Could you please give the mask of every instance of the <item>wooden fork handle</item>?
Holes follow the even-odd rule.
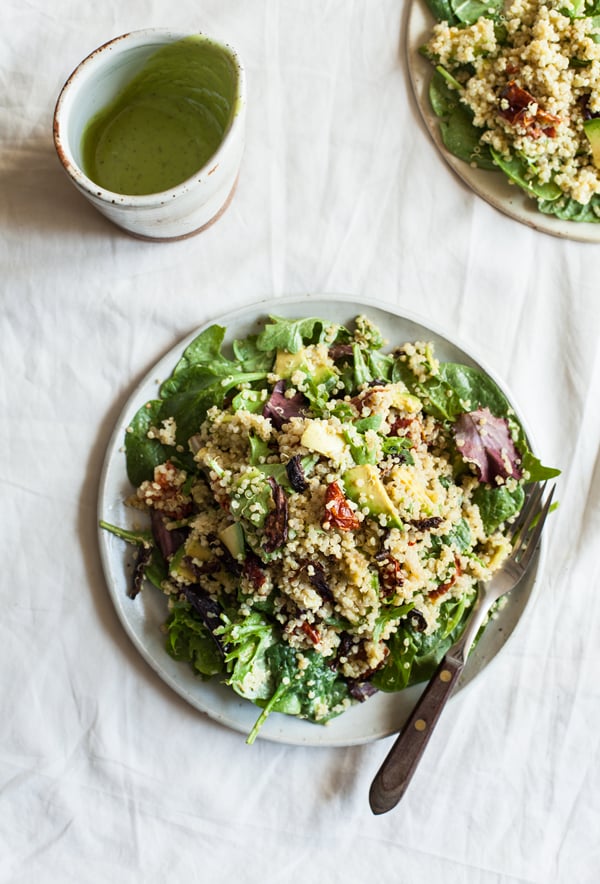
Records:
[[[376,775],[370,788],[369,797],[371,809],[375,814],[382,814],[393,808],[400,800],[404,794],[416,769],[442,711],[453,691],[465,664],[464,661],[446,655],[442,660],[401,732]]]

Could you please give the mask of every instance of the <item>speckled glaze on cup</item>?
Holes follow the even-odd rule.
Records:
[[[56,104],[53,127],[55,147],[62,165],[73,184],[98,210],[114,223],[134,236],[148,240],[165,241],[184,238],[198,233],[214,222],[228,206],[234,194],[244,147],[246,102],[245,74],[239,55],[232,46],[205,36],[229,54],[237,68],[237,94],[232,120],[218,149],[205,166],[181,184],[160,193],[140,195],[124,195],[106,190],[92,181],[82,169],[82,135],[90,119],[111,101],[137,74],[150,56],[162,46],[191,35],[160,29],[147,29],[129,33],[116,38],[98,48],[80,63],[62,88]]]

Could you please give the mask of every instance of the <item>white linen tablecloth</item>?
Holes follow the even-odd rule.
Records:
[[[92,4],[63,0],[3,0],[0,42],[0,160],[1,398],[2,614],[0,618],[0,882],[344,882],[380,881],[407,884],[593,884],[600,880],[600,604],[599,600],[600,246],[553,238],[510,220],[470,192],[441,160],[422,124],[410,91],[403,46],[403,0],[113,0]],[[113,609],[100,565],[95,517],[99,473],[111,431],[128,394],[162,354],[193,329],[229,309],[269,298],[310,292],[345,293],[415,313],[468,343],[509,386],[527,418],[543,462],[561,467],[560,507],[551,519],[546,567],[535,601],[492,667],[450,702],[403,803],[384,817],[370,814],[367,787],[394,738],[352,748],[303,748],[258,740],[254,746],[189,706],[154,674],[130,643]],[[235,199],[220,221],[198,237],[168,245],[136,241],[109,224],[74,190],[61,169],[52,143],[52,112],[61,85],[79,61],[103,42],[129,30],[153,26],[208,33],[232,41],[245,60],[248,82],[247,144]]]

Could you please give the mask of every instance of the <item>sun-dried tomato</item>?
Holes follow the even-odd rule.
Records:
[[[334,481],[328,485],[325,494],[325,523],[344,531],[357,530],[360,526],[360,522],[355,512],[344,495],[338,483]]]
[[[435,589],[428,593],[428,597],[431,599],[435,599],[445,594],[453,586],[457,579],[462,573],[459,557],[455,556],[455,570],[451,578],[447,581],[441,584]]]
[[[551,137],[556,137],[556,126],[562,121],[559,117],[548,112],[541,108],[534,96],[511,80],[503,88],[499,95],[499,115],[513,125],[524,127],[528,136],[536,139],[544,135]]]
[[[177,521],[189,515],[193,508],[192,498],[183,493],[181,484],[177,482],[180,472],[169,460],[163,464],[155,468],[152,480],[144,482],[140,487],[142,498],[148,506],[162,512],[173,521]]]
[[[303,633],[307,636],[312,643],[316,645],[320,642],[320,635],[318,630],[306,621],[303,621],[300,628]]]
[[[415,419],[416,418],[404,417],[397,417],[390,428],[389,435],[394,437],[399,435],[401,430],[404,430],[411,426]]]

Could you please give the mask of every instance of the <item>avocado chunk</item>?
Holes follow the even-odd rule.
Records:
[[[212,553],[208,545],[192,535],[185,541],[185,553],[188,557],[197,559],[201,561],[207,561],[212,557]]]
[[[417,414],[422,408],[422,402],[418,397],[406,391],[395,390],[391,403],[392,406],[409,414]]]
[[[281,379],[290,379],[298,370],[312,379],[316,385],[322,384],[338,377],[332,360],[329,356],[327,346],[323,344],[315,344],[301,349],[294,354],[283,350],[278,350],[273,370]]]
[[[344,436],[333,427],[325,420],[314,419],[308,422],[301,438],[301,444],[309,450],[325,456],[336,462],[340,462],[348,452],[348,448]]]
[[[229,552],[233,558],[239,561],[245,559],[245,547],[244,532],[242,527],[239,523],[235,522],[219,532],[219,539]]]
[[[593,118],[584,122],[583,127],[591,147],[593,163],[596,168],[600,169],[600,118]]]
[[[388,527],[402,528],[403,524],[396,508],[389,496],[380,478],[377,466],[370,464],[363,464],[352,468],[344,473],[343,479],[347,497],[361,507],[366,507],[373,517],[386,516],[386,523]]]
[[[169,564],[169,575],[174,577],[185,583],[194,583],[196,579],[196,575],[190,566],[189,555],[186,551],[186,547],[184,543],[174,554]]]

